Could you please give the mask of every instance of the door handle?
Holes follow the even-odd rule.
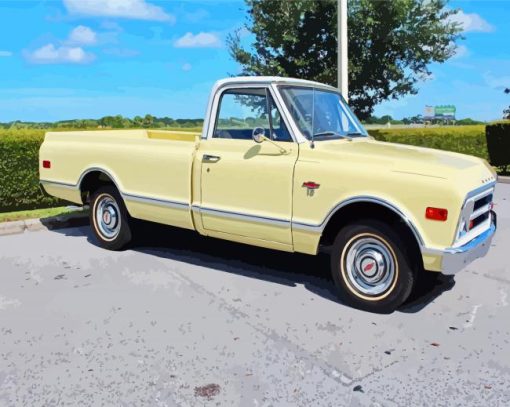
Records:
[[[203,161],[213,162],[217,162],[219,161],[221,157],[219,156],[204,154],[203,157]]]

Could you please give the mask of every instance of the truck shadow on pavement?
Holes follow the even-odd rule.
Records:
[[[323,253],[316,256],[278,251],[202,236],[195,232],[147,222],[137,225],[136,240],[129,249],[143,253],[208,268],[293,287],[301,283],[309,291],[326,299],[340,304],[341,302],[336,295],[334,284],[329,271],[329,256]],[[397,311],[416,314],[444,292],[452,289],[455,284],[453,278],[436,273],[423,273],[415,289],[407,301]],[[90,229],[87,225],[79,228],[54,230],[69,236],[86,236],[89,243],[99,246]]]

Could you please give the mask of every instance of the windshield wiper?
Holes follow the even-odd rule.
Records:
[[[360,132],[350,132],[346,134],[348,135],[346,136],[352,137],[350,138],[354,137],[358,137],[361,136],[365,137],[366,135]]]
[[[352,141],[352,139],[351,135],[356,135],[361,133],[355,133],[357,134],[351,133],[347,134],[343,134],[333,131],[327,131],[323,132],[317,133],[313,135],[312,140],[316,138],[316,137],[327,136],[332,136],[342,138],[344,138],[350,141]]]

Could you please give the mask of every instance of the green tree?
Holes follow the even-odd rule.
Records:
[[[133,119],[133,123],[134,127],[140,128],[138,127],[143,127],[143,118],[140,116],[135,116]]]
[[[143,120],[143,127],[147,128],[152,127],[152,126],[154,122],[154,116],[150,115],[151,114],[146,114]]]
[[[447,7],[447,0],[350,0],[348,6],[349,88],[349,102],[361,119],[368,119],[377,103],[417,92],[417,83],[431,74],[428,65],[433,62],[443,62],[455,54],[455,41],[460,38],[461,26],[450,19],[458,11]],[[280,75],[315,80],[336,86],[337,70],[337,0],[310,1],[306,0],[283,1],[279,0],[245,0],[248,6],[249,20],[246,27],[255,37],[252,50],[244,49],[239,31],[228,36],[228,44],[231,55],[243,67],[242,75]]]
[[[470,118],[466,118],[458,120],[455,123],[455,125],[476,125],[483,124],[483,122],[481,121],[474,120]]]
[[[123,118],[120,114],[115,116],[106,116],[102,118],[99,120],[99,124],[103,127],[110,128],[122,128],[123,126]]]
[[[393,119],[391,115],[383,115],[379,120],[378,124],[385,124],[390,123],[394,120]]]

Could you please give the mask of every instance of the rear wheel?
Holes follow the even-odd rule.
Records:
[[[113,186],[104,186],[93,192],[91,198],[90,223],[94,234],[102,247],[111,250],[119,250],[125,247],[131,241],[132,237],[129,221],[129,216],[123,201],[117,189]]]
[[[385,313],[394,311],[407,299],[413,289],[416,273],[416,268],[412,250],[398,233],[385,223],[377,220],[365,219],[345,226],[338,234],[332,247],[331,262],[332,275],[340,297],[345,302],[357,308],[375,312]]]

